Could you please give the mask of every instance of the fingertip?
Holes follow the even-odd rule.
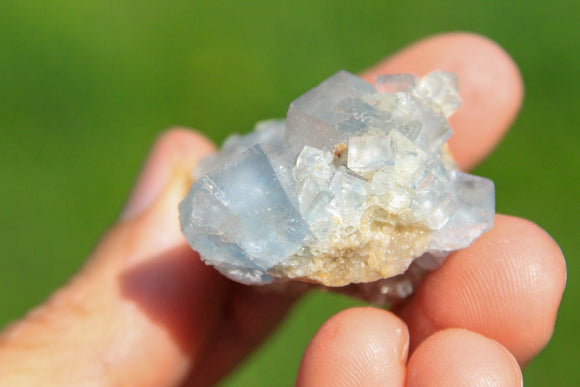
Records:
[[[495,147],[503,137],[521,109],[524,95],[524,84],[519,68],[511,56],[497,43],[483,36],[469,33],[453,34],[453,42],[454,50],[465,53],[456,64],[448,64],[449,68],[458,73],[459,77],[462,105],[454,115],[450,117],[450,125],[456,130],[449,140],[450,150],[459,166],[464,170],[469,170],[483,160]]]
[[[526,364],[547,345],[552,336],[559,307],[566,284],[566,267],[561,249],[546,231],[531,221],[513,216],[497,215],[494,229],[483,237],[481,243],[475,246],[483,262],[479,265],[481,274],[477,278],[472,287],[473,304],[479,305],[471,311],[479,313],[473,315],[467,327],[477,328],[479,332],[500,342],[514,354],[522,366]]]
[[[404,323],[390,312],[372,308],[354,308],[339,313],[326,322],[316,334],[307,349],[301,363],[297,381],[297,386],[354,386],[403,385],[405,377],[405,365],[408,349],[408,332]]]
[[[521,364],[525,364],[549,342],[553,331],[558,309],[566,283],[566,268],[561,250],[551,237],[537,225],[520,218],[498,215],[493,229],[484,235],[470,247],[452,254],[442,267],[428,276],[412,301],[401,310],[401,314],[409,326],[413,339],[412,348],[416,347],[426,337],[438,330],[454,327],[463,328],[482,334],[499,342],[511,352]]]
[[[509,282],[504,285],[506,290],[500,314],[503,321],[498,321],[498,326],[490,330],[516,357],[523,367],[548,344],[552,337],[559,308],[567,283],[567,270],[564,256],[558,244],[543,228],[528,220],[511,216],[499,215],[498,233],[504,233],[504,249],[507,257],[504,272],[509,273],[506,278]],[[509,330],[501,330],[501,322],[506,323]]]
[[[495,146],[505,133],[517,114],[522,104],[524,87],[520,72],[514,61],[504,49],[495,42],[478,34],[463,32],[452,32],[433,36],[419,41],[396,53],[364,73],[363,78],[372,81],[376,75],[386,73],[413,73],[421,77],[434,70],[452,71],[458,74],[462,104],[459,109],[451,118],[450,122],[454,132],[449,141],[451,152],[461,169],[470,169],[484,158]]]
[[[521,386],[523,382],[521,371],[515,358],[503,347],[495,341],[487,338],[476,333],[461,329],[448,329],[436,333],[423,342],[412,355],[408,363],[407,386],[463,386]]]
[[[197,161],[206,155],[216,150],[215,144],[200,132],[188,128],[180,127],[175,127],[167,130],[160,134],[156,142],[160,148],[167,147],[168,150],[181,152],[182,160],[192,159]]]
[[[123,219],[135,217],[151,205],[168,183],[176,169],[180,168],[185,173],[191,173],[194,167],[200,159],[215,151],[215,146],[203,134],[184,128],[173,128],[162,133],[156,140],[149,154],[121,217]]]

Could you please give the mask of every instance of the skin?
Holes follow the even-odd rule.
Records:
[[[214,151],[214,146],[199,134],[185,129],[174,129],[162,135],[155,143],[121,218],[103,237],[79,273],[41,305],[10,326],[0,336],[0,386],[56,385],[139,386],[211,385],[221,379],[277,327],[297,298],[233,283],[203,264],[182,238],[177,221],[177,205],[188,189],[189,173],[200,158]],[[451,255],[442,267],[429,275],[411,301],[393,311],[359,307],[339,312],[322,326],[305,351],[297,377],[299,386],[455,386],[518,386],[522,384],[521,368],[549,342],[566,281],[565,263],[558,245],[539,227],[523,219],[498,215],[493,229],[468,248]],[[459,75],[463,105],[451,120],[455,132],[450,141],[450,149],[462,169],[470,169],[492,151],[516,115],[522,100],[523,88],[518,69],[509,56],[496,44],[477,35],[457,33],[434,36],[409,46],[363,74],[369,80],[379,73],[410,72],[422,75],[434,69],[453,71]]]

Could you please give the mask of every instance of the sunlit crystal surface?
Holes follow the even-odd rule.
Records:
[[[457,79],[454,74],[436,71],[420,79],[412,74],[380,75],[374,85],[342,70],[290,104],[286,120],[271,120],[258,123],[255,131],[245,136],[234,135],[227,139],[221,151],[203,160],[193,173],[196,180],[180,206],[181,227],[186,239],[205,261],[230,278],[246,284],[261,284],[290,279],[335,286],[380,280],[378,294],[404,297],[412,291],[414,272],[437,268],[451,251],[466,247],[494,225],[494,185],[490,180],[460,172],[455,166],[444,145],[451,133],[447,119],[460,104]],[[415,261],[408,276],[403,275]]]

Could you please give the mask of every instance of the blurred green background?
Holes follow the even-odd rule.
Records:
[[[453,30],[468,30],[484,34],[499,42],[519,63],[526,85],[526,99],[520,117],[497,151],[475,172],[496,180],[498,212],[522,216],[540,224],[559,242],[568,260],[569,281],[552,342],[524,372],[527,386],[580,385],[580,310],[578,238],[580,146],[579,96],[580,72],[579,26],[580,3],[566,0],[489,1],[485,2],[405,0],[356,2],[342,0],[277,2],[108,0],[1,0],[0,5],[0,173],[2,192],[0,204],[0,326],[8,323],[39,302],[77,270],[103,231],[115,221],[151,143],[162,130],[175,125],[195,126],[219,143],[231,132],[249,130],[258,119],[284,116],[289,102],[340,68],[357,72],[411,42],[434,33]],[[225,383],[229,386],[291,385],[305,345],[325,319],[354,302],[341,297],[317,293],[302,301],[279,332]]]

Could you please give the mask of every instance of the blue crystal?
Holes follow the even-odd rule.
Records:
[[[446,119],[460,103],[456,77],[451,73],[435,72],[420,79],[410,74],[386,75],[378,77],[376,86],[342,70],[290,104],[286,120],[271,120],[258,123],[255,131],[245,136],[233,135],[227,139],[220,152],[203,160],[194,173],[196,180],[179,208],[181,226],[186,239],[205,261],[233,280],[249,284],[262,284],[294,278],[334,286],[342,286],[352,282],[369,282],[402,274],[416,258],[420,267],[431,269],[442,263],[449,251],[465,247],[493,226],[495,206],[493,181],[458,171],[443,146],[452,132]],[[409,295],[408,282],[392,281],[396,293],[400,296]]]

